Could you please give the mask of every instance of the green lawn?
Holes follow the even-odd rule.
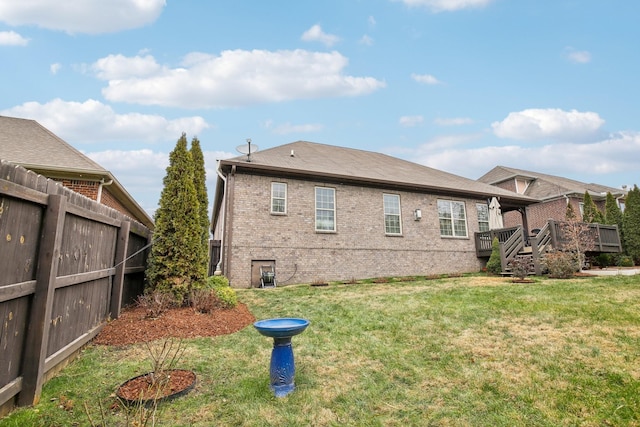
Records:
[[[278,317],[305,317],[312,322],[306,331],[293,339],[297,390],[286,398],[276,399],[268,389],[271,340],[258,334],[252,326],[230,336],[189,340],[180,367],[196,370],[200,382],[191,394],[161,406],[156,425],[169,426],[427,426],[640,426],[640,276],[582,278],[570,280],[539,279],[533,284],[512,284],[505,278],[469,277],[374,284],[333,284],[327,287],[295,286],[263,290],[240,290],[239,297],[259,319]],[[90,425],[82,407],[86,403],[97,421],[99,401],[108,408],[117,385],[146,369],[145,347],[141,345],[120,348],[92,346],[45,386],[41,402],[36,408],[20,409],[0,421],[0,426],[57,426]],[[123,425],[122,411],[107,411],[107,425]],[[64,401],[68,409],[59,408]]]

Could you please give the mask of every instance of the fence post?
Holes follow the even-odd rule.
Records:
[[[130,221],[123,221],[118,231],[115,255],[115,260],[114,260],[116,267],[111,292],[110,311],[110,315],[112,319],[118,318],[122,307],[122,298],[124,281],[127,251],[131,224]]]
[[[36,286],[30,311],[31,315],[25,338],[25,349],[22,372],[22,389],[18,396],[17,405],[22,406],[35,405],[39,401],[43,385],[44,371],[50,327],[51,317],[63,232],[66,208],[66,197],[59,195],[49,194],[43,224],[41,238],[41,244],[38,255],[36,277]]]

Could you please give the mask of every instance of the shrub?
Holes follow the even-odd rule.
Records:
[[[149,292],[139,296],[137,299],[137,305],[144,308],[146,312],[146,316],[150,318],[155,318],[161,315],[174,305],[175,299],[172,293],[168,292],[162,292],[157,290],[155,291]]]
[[[632,257],[628,256],[621,256],[618,261],[617,264],[617,266],[622,267],[632,267],[634,266],[634,262]]]
[[[542,259],[542,264],[548,271],[549,276],[555,278],[571,278],[576,271],[576,263],[575,254],[569,252],[559,251],[551,251],[546,253]]]
[[[508,265],[511,269],[513,276],[521,280],[525,279],[533,268],[533,263],[530,257],[524,256],[517,256],[512,260],[510,261]]]
[[[609,266],[613,265],[613,257],[609,254],[605,253],[601,253],[596,256],[594,260],[594,264],[602,268],[605,268]]]
[[[209,276],[206,282],[206,288],[214,290],[219,305],[224,308],[231,308],[236,307],[238,302],[236,293],[234,289],[230,287],[228,279],[224,276]]]
[[[498,275],[502,273],[502,268],[500,256],[500,251],[499,242],[496,236],[492,242],[492,252],[486,266],[487,272],[492,273],[490,274]]]
[[[204,289],[193,289],[190,294],[190,303],[194,310],[200,313],[209,313],[213,311],[220,303],[215,290],[211,289]]]
[[[229,281],[225,276],[219,275],[217,276],[211,276],[207,278],[206,283],[206,287],[210,289],[214,289],[222,287],[229,287]]]
[[[232,308],[236,307],[238,303],[237,296],[235,289],[228,286],[226,287],[219,287],[214,290],[221,306],[224,308]]]

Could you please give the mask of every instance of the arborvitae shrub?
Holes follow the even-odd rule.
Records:
[[[499,242],[497,238],[498,237],[494,237],[492,244],[492,252],[486,266],[487,272],[492,273],[490,274],[498,275],[502,273],[502,268],[500,256],[500,251]]]

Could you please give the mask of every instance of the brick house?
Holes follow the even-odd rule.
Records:
[[[619,205],[623,210],[626,191],[619,189],[592,183],[585,183],[570,179],[546,174],[501,166],[496,166],[477,180],[480,182],[488,184],[536,199],[536,203],[527,206],[524,215],[517,212],[508,212],[503,215],[504,227],[511,227],[523,224],[523,218],[527,219],[526,230],[541,229],[550,219],[559,220],[565,219],[567,206],[569,203],[577,214],[582,212],[584,195],[587,191],[600,211],[604,211],[607,191],[611,193],[618,201]]]
[[[33,120],[0,116],[0,159],[7,161],[61,183],[66,187],[89,198],[119,211],[153,230],[153,220],[125,189],[112,174],[37,122]]]
[[[219,161],[217,186],[213,204],[212,231],[221,248],[221,256],[213,257],[219,273],[226,275],[234,287],[250,287],[259,285],[260,266],[274,265],[279,284],[304,283],[362,278],[472,272],[481,270],[484,261],[477,257],[473,236],[476,231],[488,229],[488,200],[499,196],[503,211],[522,210],[535,200],[513,192],[382,154],[309,142],[299,141],[243,156]]]

